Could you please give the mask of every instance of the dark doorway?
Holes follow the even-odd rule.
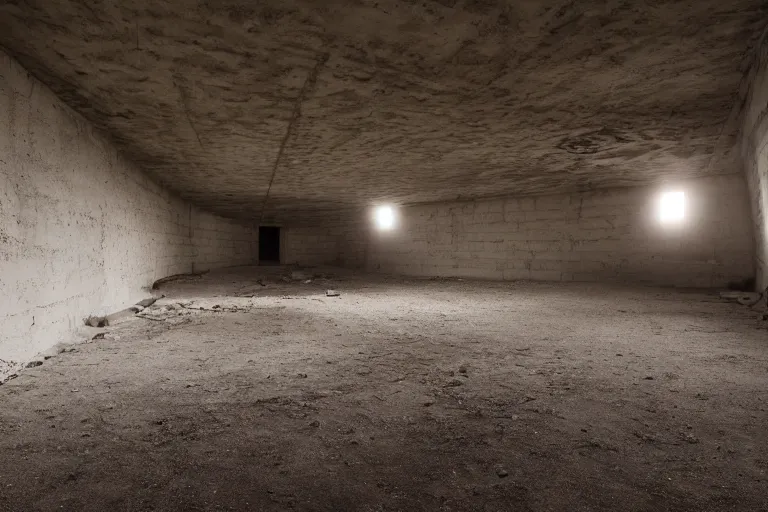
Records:
[[[280,227],[259,226],[259,260],[260,264],[280,264]]]

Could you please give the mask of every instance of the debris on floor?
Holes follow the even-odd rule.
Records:
[[[752,305],[758,302],[762,298],[763,294],[755,292],[729,291],[719,293],[720,297],[726,299],[735,300],[743,305]]]
[[[101,328],[105,327],[109,325],[109,319],[105,316],[90,316],[85,319],[85,325],[92,327],[96,327]]]
[[[144,299],[136,303],[135,305],[144,308],[148,307],[154,304],[160,298],[164,297],[164,295],[160,297],[155,297]]]
[[[331,297],[336,297],[340,296],[340,292],[332,289],[328,289],[326,292],[326,296]]]
[[[0,358],[0,384],[1,384],[15,377],[17,373],[23,366],[21,362],[4,360]]]
[[[166,491],[192,484],[207,494],[190,493],[186,509],[223,499],[220,481],[255,481],[259,487],[246,504],[239,493],[219,508],[235,510],[284,510],[290,507],[272,502],[280,493],[292,493],[298,503],[315,503],[328,511],[346,508],[323,500],[340,475],[354,483],[343,491],[358,500],[377,500],[396,510],[534,510],[563,510],[584,495],[597,496],[585,509],[607,512],[629,495],[639,511],[659,508],[648,479],[657,478],[678,510],[760,510],[764,502],[764,462],[768,457],[762,438],[765,414],[765,331],[747,322],[744,307],[710,296],[630,288],[610,291],[573,284],[535,284],[410,280],[347,277],[343,286],[313,278],[314,286],[282,282],[278,269],[269,274],[269,289],[255,283],[265,275],[222,272],[223,278],[174,283],[162,290],[167,296],[107,331],[81,326],[89,342],[34,369],[12,368],[19,378],[0,386],[0,454],[5,465],[0,502],[60,504],[64,488],[59,475],[77,474],[77,493],[64,509],[112,510],[113,489],[156,481],[168,484],[144,489],[147,509],[174,510],[167,500],[179,497]],[[197,464],[189,474],[168,473],[179,458],[193,452]],[[36,480],[41,463],[49,463],[55,446],[55,471]],[[345,301],[322,301],[323,292],[344,288]],[[558,322],[552,323],[553,289],[568,291],[557,300]],[[523,478],[528,489],[520,494],[539,508],[514,501]],[[256,299],[239,296],[247,287],[260,290]],[[425,500],[425,488],[448,497]],[[593,319],[612,323],[609,336]],[[658,330],[670,334],[661,344],[654,335]],[[742,389],[739,401],[729,394]],[[110,471],[117,456],[123,463]],[[724,374],[734,379],[723,386]]]

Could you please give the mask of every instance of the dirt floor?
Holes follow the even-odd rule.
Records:
[[[0,510],[142,511],[147,510],[320,510],[324,511],[443,510],[514,511],[645,510],[768,511],[768,331],[753,311],[709,293],[599,285],[416,280],[338,274],[328,279],[284,281],[285,268],[230,270],[165,285],[159,292],[167,296],[126,322],[108,328],[92,342],[70,347],[0,387]],[[340,297],[326,297],[327,287],[340,290]]]

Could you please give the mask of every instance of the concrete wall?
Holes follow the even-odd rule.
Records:
[[[570,196],[549,196],[408,207],[400,210],[400,225],[395,231],[372,234],[367,259],[368,269],[410,275],[453,276],[500,279],[523,279],[565,281],[629,281],[653,284],[704,287],[724,285],[753,276],[752,239],[747,189],[742,174],[677,183],[674,188],[687,192],[686,220],[678,226],[662,226],[657,219],[657,200],[660,189],[639,188],[610,190]]]
[[[75,327],[82,325],[84,316],[115,312],[148,295],[146,289],[154,280],[172,274],[247,263],[255,260],[256,236],[252,230],[200,211],[168,193],[124,159],[82,119],[62,104],[54,95],[5,54],[0,51],[0,359],[23,359],[67,338]]]
[[[288,226],[283,228],[282,251],[282,262],[286,264],[317,265],[333,265],[350,268],[360,268],[364,266],[365,251],[367,242],[363,220],[364,213],[355,211],[346,213],[338,218],[324,218],[322,222],[314,226],[311,222],[303,226]]]
[[[746,81],[747,91],[742,113],[742,153],[747,181],[749,185],[755,243],[755,261],[758,290],[764,290],[768,285],[768,44],[764,37],[762,43],[757,46],[755,60]]]

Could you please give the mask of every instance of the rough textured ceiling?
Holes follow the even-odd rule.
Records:
[[[298,212],[367,205],[381,200],[408,203],[511,194],[515,195],[633,185],[740,170],[730,154],[736,123],[728,121],[750,47],[765,23],[768,6],[766,0],[573,0],[334,0],[132,0],[5,0],[0,7],[0,43],[68,103],[109,134],[128,156],[184,197],[221,214],[258,221],[272,180],[264,221],[287,219]]]

